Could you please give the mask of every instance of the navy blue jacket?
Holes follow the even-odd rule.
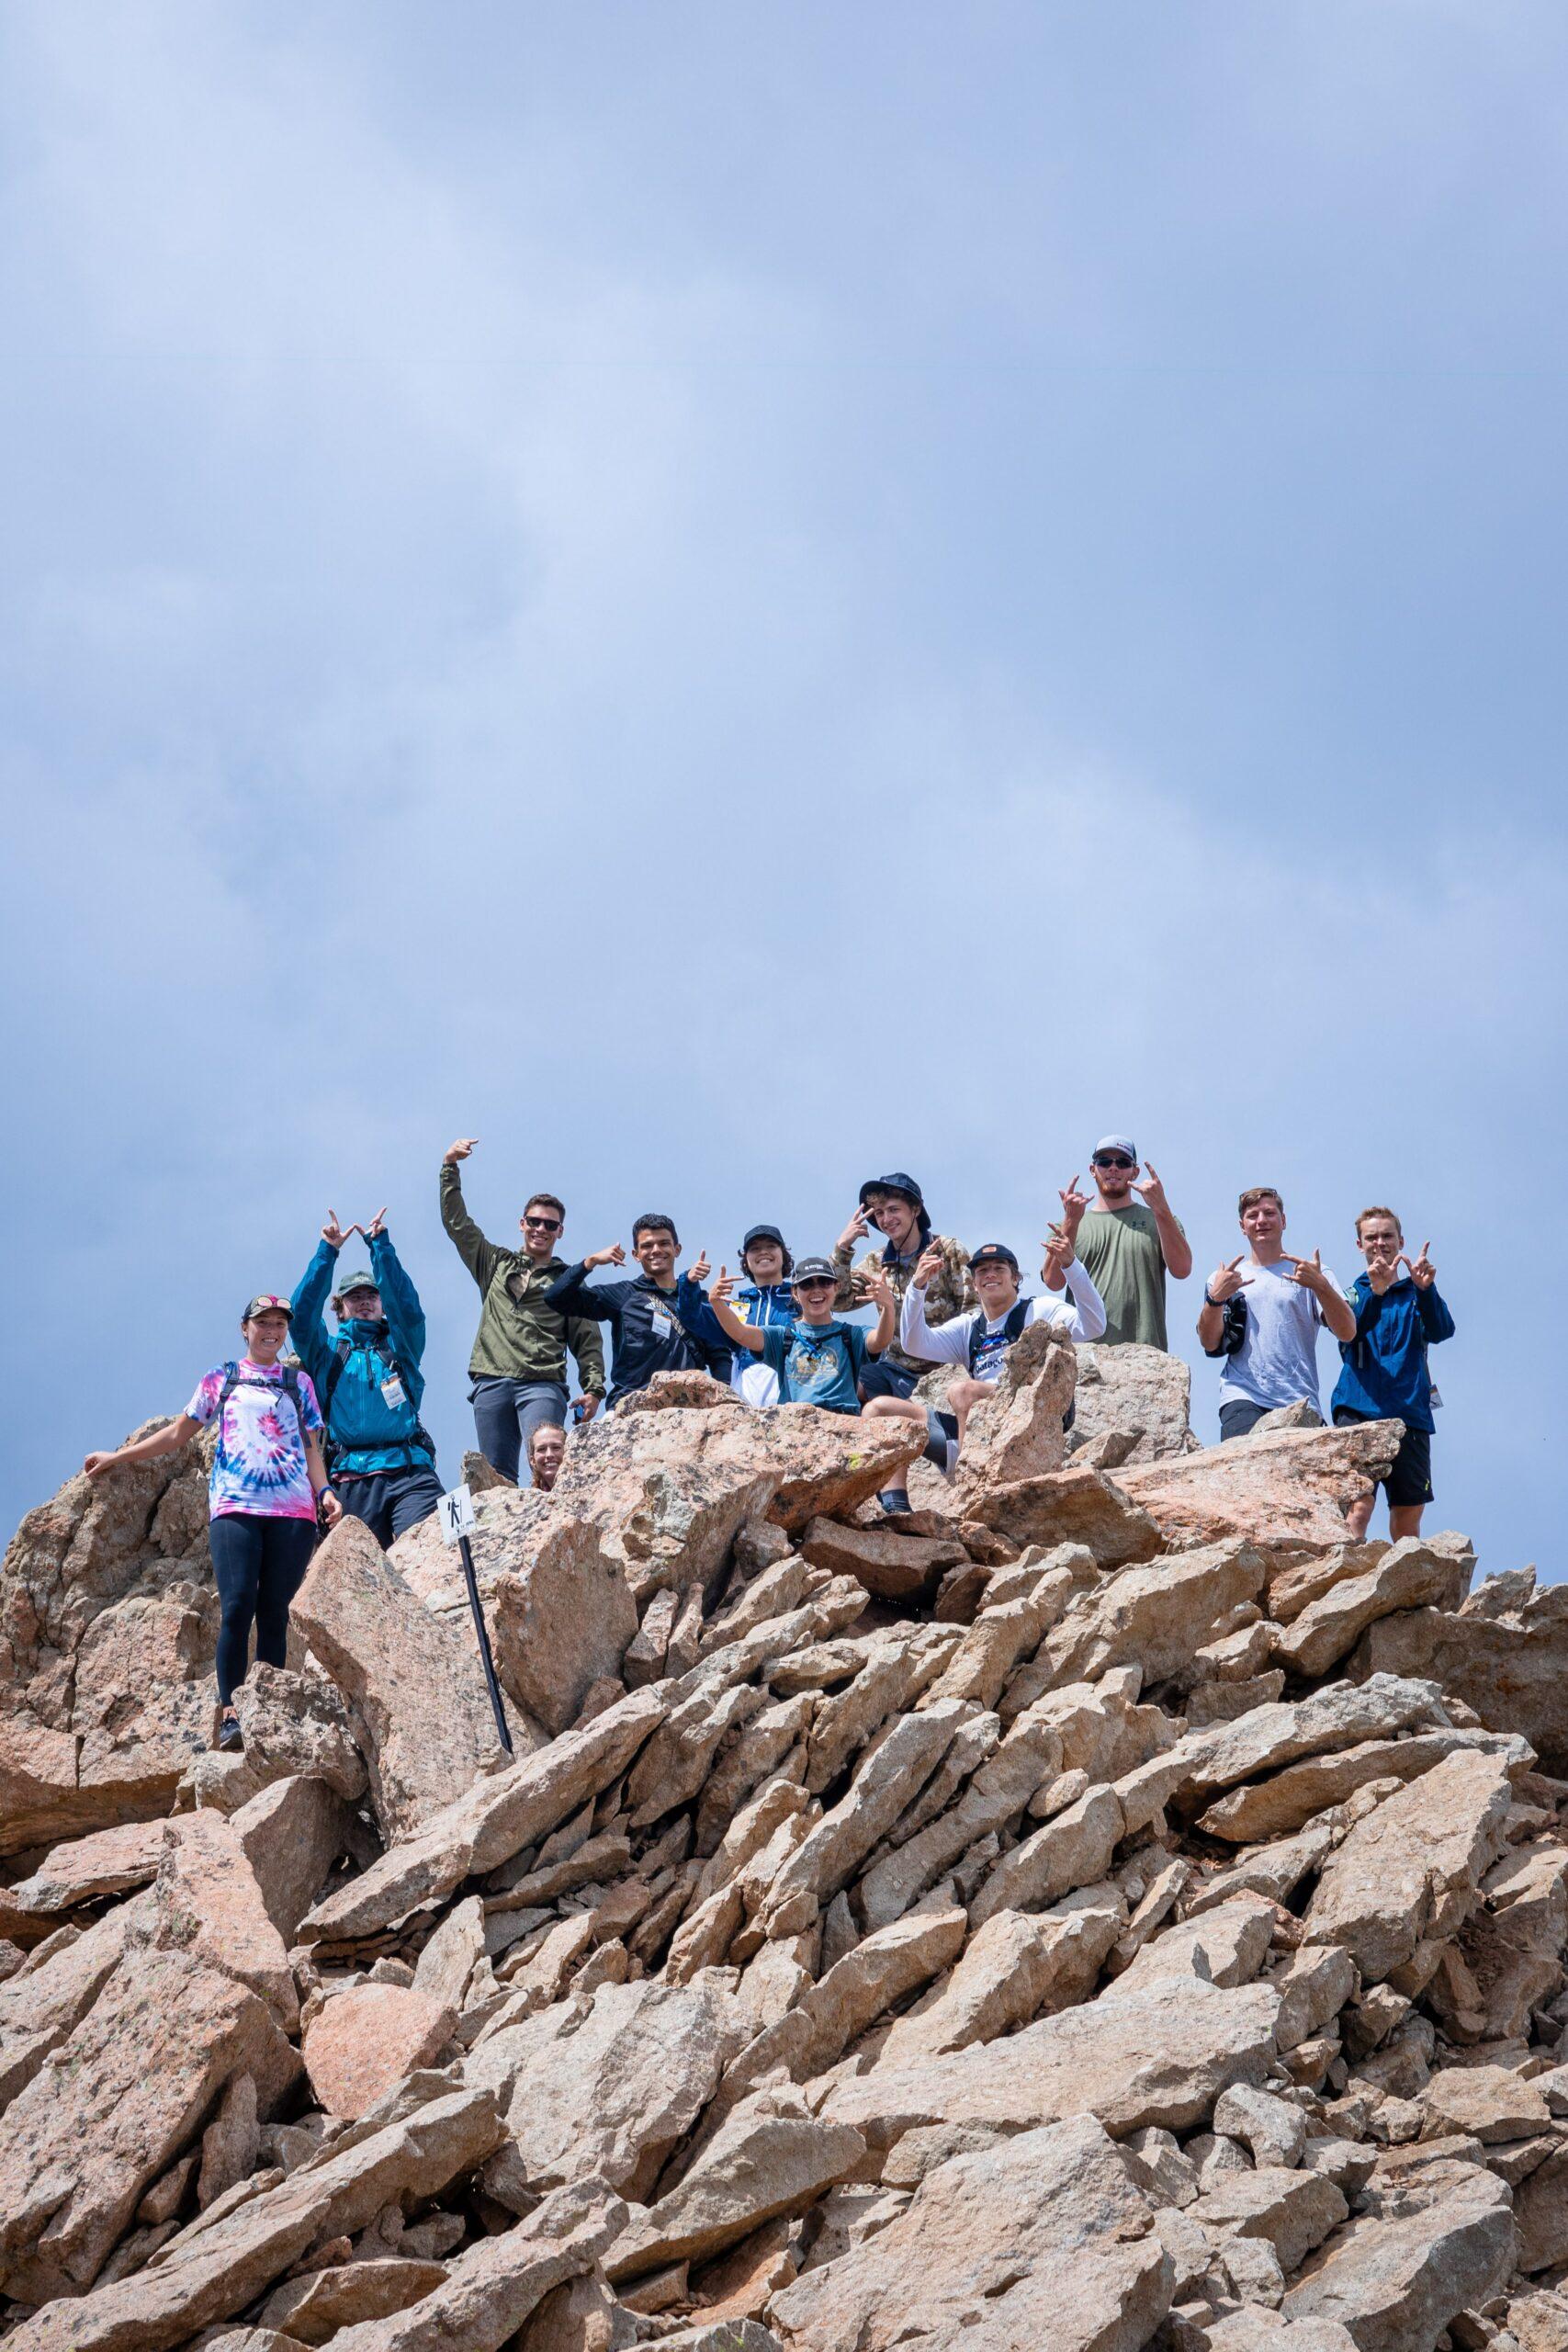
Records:
[[[1400,1279],[1379,1296],[1364,1272],[1354,1283],[1348,1296],[1358,1317],[1355,1339],[1340,1344],[1343,1367],[1330,1405],[1379,1418],[1396,1418],[1413,1429],[1434,1431],[1427,1348],[1454,1335],[1455,1322],[1434,1285],[1422,1291],[1409,1277]]]
[[[686,1272],[679,1277],[676,1295],[678,1312],[695,1340],[732,1353],[732,1380],[737,1370],[762,1361],[760,1357],[741,1351],[732,1351],[705,1291]],[[792,1327],[799,1315],[788,1280],[773,1285],[742,1284],[729,1301],[738,1318],[754,1328]]]
[[[290,1342],[314,1384],[327,1424],[332,1470],[346,1474],[389,1472],[434,1462],[434,1450],[420,1423],[419,1409],[425,1385],[421,1364],[425,1340],[425,1319],[415,1288],[398,1258],[389,1236],[383,1233],[369,1240],[371,1267],[387,1316],[380,1321],[348,1318],[330,1335],[321,1312],[335,1284],[338,1252],[323,1239],[291,1299]],[[398,1369],[405,1393],[402,1404],[389,1406],[381,1390]],[[339,1349],[347,1343],[341,1373],[337,1371]]]
[[[613,1351],[607,1405],[612,1410],[624,1396],[646,1386],[657,1373],[671,1370],[702,1370],[723,1383],[729,1383],[732,1359],[728,1343],[717,1346],[686,1330],[677,1310],[678,1288],[666,1292],[642,1273],[634,1279],[590,1284],[581,1261],[558,1276],[545,1295],[545,1304],[561,1313],[589,1317],[612,1326]],[[662,1333],[653,1320],[657,1314],[670,1329]]]

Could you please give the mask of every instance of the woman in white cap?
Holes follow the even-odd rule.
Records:
[[[320,1444],[322,1419],[312,1382],[299,1366],[279,1363],[292,1312],[287,1298],[266,1293],[249,1300],[241,1320],[247,1352],[206,1373],[183,1413],[163,1429],[113,1451],[87,1454],[83,1469],[94,1480],[129,1464],[180,1451],[207,1422],[219,1421],[209,1482],[209,1545],[221,1606],[215,1669],[221,1718],[219,1745],[227,1749],[243,1745],[232,1693],[246,1675],[253,1623],[257,1659],[281,1668],[286,1662],[288,1609],[306,1572],[316,1542],[318,1513],[329,1527],[341,1517],[341,1505],[327,1482]]]

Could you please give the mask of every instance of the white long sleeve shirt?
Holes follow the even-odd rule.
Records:
[[[933,1328],[925,1321],[923,1294],[911,1284],[905,1295],[900,1317],[900,1344],[906,1353],[927,1361],[968,1363],[971,1331],[977,1329],[976,1378],[992,1382],[1000,1376],[1008,1350],[1003,1338],[1008,1315],[992,1319],[979,1307]],[[1065,1331],[1072,1340],[1091,1342],[1102,1337],[1107,1324],[1106,1309],[1093,1283],[1081,1262],[1075,1260],[1066,1272],[1066,1296],[1034,1295],[1026,1302],[1029,1311],[1025,1328],[1043,1321]]]

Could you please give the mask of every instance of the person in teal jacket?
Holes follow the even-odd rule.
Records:
[[[419,1297],[386,1231],[384,1209],[368,1227],[342,1228],[331,1210],[320,1244],[292,1298],[291,1342],[316,1389],[325,1420],[332,1482],[346,1513],[362,1520],[384,1548],[435,1510],[443,1491],[435,1468],[434,1442],[420,1422],[425,1322]],[[355,1231],[362,1231],[369,1248],[371,1266],[334,1282],[340,1250]],[[330,1293],[338,1326],[330,1335],[322,1315]]]

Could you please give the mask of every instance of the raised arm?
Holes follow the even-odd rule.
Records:
[[[1154,1216],[1165,1266],[1173,1279],[1184,1280],[1191,1273],[1193,1261],[1191,1249],[1168,1202],[1157,1171],[1150,1161],[1143,1180],[1133,1186]]]
[[[1246,1286],[1239,1270],[1245,1260],[1244,1252],[1213,1271],[1205,1287],[1204,1299],[1197,1322],[1197,1335],[1206,1352],[1213,1354],[1220,1346],[1224,1331],[1224,1307],[1226,1301]]]
[[[322,1313],[330,1294],[341,1248],[355,1227],[341,1228],[334,1210],[330,1209],[320,1241],[303,1277],[292,1295],[289,1341],[312,1377],[318,1380],[332,1349]]]
[[[1334,1337],[1342,1341],[1354,1340],[1357,1330],[1357,1318],[1355,1309],[1321,1266],[1321,1252],[1315,1250],[1310,1259],[1299,1258],[1292,1261],[1295,1269],[1292,1280],[1313,1292],[1322,1320]]]
[[[1044,1306],[1048,1318],[1075,1340],[1091,1343],[1103,1336],[1108,1321],[1105,1306],[1089,1272],[1065,1241],[1057,1245],[1058,1266],[1068,1297],[1059,1301],[1036,1301],[1037,1306]]]
[[[372,1271],[379,1288],[394,1354],[411,1370],[421,1364],[426,1339],[426,1320],[415,1286],[400,1260],[384,1224],[384,1210],[365,1231],[370,1250]]]
[[[881,1270],[867,1279],[867,1290],[871,1302],[878,1307],[878,1320],[873,1331],[868,1335],[866,1344],[868,1356],[880,1357],[893,1342],[897,1317],[897,1305],[892,1286]]]
[[[739,1348],[756,1355],[762,1354],[765,1344],[765,1327],[750,1325],[739,1318],[729,1305],[729,1293],[733,1286],[733,1278],[728,1276],[727,1268],[722,1267],[707,1304],[712,1319],[716,1326],[723,1344],[732,1349]]]
[[[479,1139],[464,1137],[454,1141],[444,1157],[440,1177],[441,1222],[481,1292],[487,1289],[501,1251],[488,1240],[466,1209],[458,1170],[459,1163],[470,1154]]]
[[[864,1304],[863,1277],[854,1272],[853,1254],[855,1243],[865,1237],[869,1229],[864,1211],[857,1206],[836,1243],[832,1254],[835,1271],[839,1278],[834,1299],[834,1312],[843,1313]]]
[[[900,1344],[908,1356],[930,1362],[966,1362],[970,1323],[967,1316],[961,1316],[935,1328],[927,1323],[924,1310],[927,1287],[941,1268],[941,1251],[932,1244],[922,1253],[903,1300],[898,1334]]]
[[[621,1285],[591,1286],[586,1279],[590,1272],[605,1264],[625,1264],[625,1248],[616,1244],[591,1254],[561,1272],[544,1294],[545,1303],[561,1313],[618,1324],[623,1304]]]

